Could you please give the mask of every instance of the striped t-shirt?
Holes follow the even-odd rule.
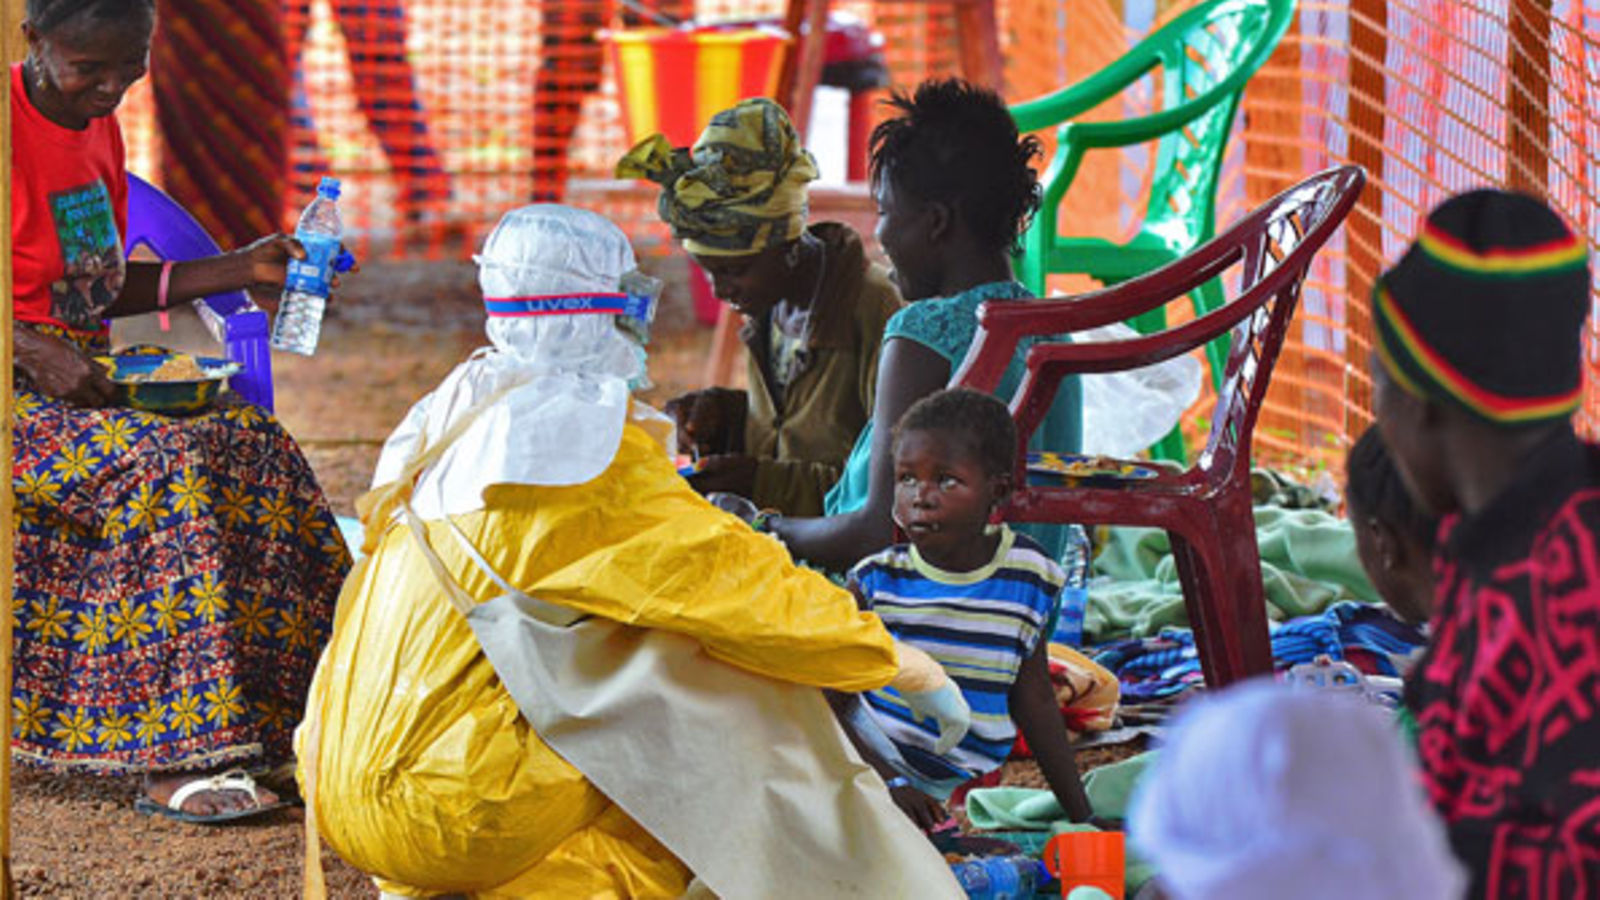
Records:
[[[868,604],[895,637],[928,653],[943,666],[962,692],[972,711],[971,729],[959,745],[942,759],[933,755],[938,729],[934,722],[916,722],[896,691],[885,687],[865,695],[868,710],[910,765],[931,780],[974,776],[997,768],[1008,755],[1017,733],[1009,711],[1009,693],[1021,665],[1051,630],[1065,573],[1037,542],[1002,525],[996,555],[987,565],[970,572],[945,572],[925,562],[911,544],[895,545],[858,563],[851,574]]]

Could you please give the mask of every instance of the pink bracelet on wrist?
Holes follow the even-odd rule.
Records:
[[[160,327],[163,332],[170,331],[170,322],[167,310],[171,273],[175,265],[174,261],[163,261],[158,283],[157,308]]]

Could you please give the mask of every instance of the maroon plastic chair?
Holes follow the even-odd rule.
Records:
[[[1021,338],[1073,332],[1130,319],[1184,298],[1202,284],[1240,265],[1236,298],[1213,311],[1169,330],[1120,341],[1036,344],[1026,355],[1027,372],[1010,406],[1019,430],[1016,490],[1005,513],[1008,521],[1131,525],[1164,528],[1169,536],[1207,683],[1215,687],[1272,669],[1264,592],[1252,508],[1249,449],[1253,430],[1310,263],[1354,205],[1366,177],[1360,167],[1347,166],[1322,172],[1279,195],[1188,256],[1144,276],[1077,298],[1026,303],[985,304],[979,311],[979,334],[953,383],[993,393]],[[1055,484],[1027,484],[1025,442],[1042,420],[1065,375],[1131,370],[1185,354],[1232,330],[1232,341],[1208,441],[1192,467],[1147,478],[1105,477]]]

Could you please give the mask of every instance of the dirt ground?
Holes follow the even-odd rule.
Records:
[[[320,351],[312,358],[274,355],[276,402],[280,418],[302,444],[338,514],[353,515],[355,498],[365,490],[382,441],[412,403],[485,340],[472,264],[375,264],[351,280],[327,317]],[[139,787],[131,780],[55,777],[18,768],[14,774],[13,872],[21,897],[287,898],[300,895],[303,823],[301,809],[291,807],[230,827],[199,827],[141,815],[131,808]],[[710,343],[710,330],[693,324],[682,287],[682,271],[669,259],[656,261],[670,284],[652,346],[652,399],[659,401],[695,386]],[[370,880],[325,852],[330,892],[335,897],[376,897]],[[1036,783],[1038,770],[1030,764],[1011,764],[1007,783]],[[136,327],[118,336],[123,341],[162,337],[171,346],[185,341]],[[1085,756],[1090,765],[1127,754]]]

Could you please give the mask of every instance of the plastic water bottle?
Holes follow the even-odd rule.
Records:
[[[1073,524],[1069,528],[1067,544],[1063,552],[1062,564],[1066,578],[1060,597],[1056,626],[1051,638],[1054,642],[1074,647],[1081,646],[1082,642],[1088,595],[1088,571],[1092,548],[1086,531],[1081,525]]]
[[[341,189],[337,178],[323,177],[317,189],[317,195],[302,213],[294,235],[307,252],[304,260],[291,259],[287,266],[285,289],[269,342],[273,348],[308,355],[314,354],[320,335],[320,328],[335,262],[341,246],[342,224],[337,204]]]
[[[952,872],[970,900],[1031,900],[1038,886],[1048,881],[1050,877],[1042,862],[1027,856],[1013,856],[976,859],[951,864]]]

